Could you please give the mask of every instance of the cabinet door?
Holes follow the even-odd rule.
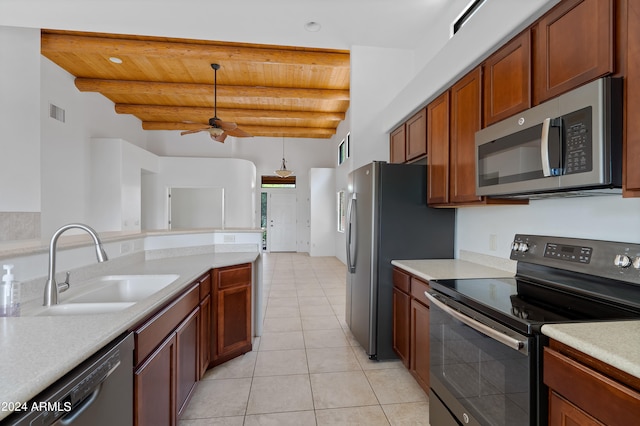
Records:
[[[199,307],[177,327],[175,334],[176,334],[177,361],[176,364],[177,368],[176,389],[176,405],[179,417],[185,407],[187,402],[199,379],[200,367],[198,360],[199,324],[200,312]]]
[[[426,129],[427,131],[426,109],[422,109],[408,120],[406,123],[406,160],[409,161],[423,157],[427,154]]]
[[[203,377],[209,367],[211,360],[210,356],[211,336],[212,331],[211,328],[211,296],[207,295],[200,305],[200,343],[199,341],[200,352],[199,356],[200,362],[200,377]]]
[[[614,9],[613,0],[569,0],[563,2],[542,18],[535,28],[534,65],[534,99],[537,104],[614,71]]]
[[[393,311],[393,349],[407,368],[409,368],[410,352],[410,307],[411,297],[394,286],[392,295]]]
[[[413,375],[422,388],[427,392],[429,391],[429,363],[430,359],[429,352],[430,348],[429,341],[429,308],[414,299],[411,302],[411,331],[410,370]]]
[[[175,407],[176,371],[175,367],[176,359],[176,335],[172,332],[156,350],[134,373],[134,383],[135,407],[134,418],[136,426],[161,425],[175,425],[177,421]]]
[[[211,355],[214,366],[252,350],[251,331],[251,264],[234,266],[214,269],[214,275],[212,317],[212,336]]]
[[[600,422],[563,398],[556,393],[551,391],[549,401],[549,426],[565,426],[569,425],[592,426],[604,426],[604,424]]]
[[[403,124],[390,133],[390,163],[404,163],[406,160],[406,152],[405,148],[406,144],[406,137],[405,124]]]
[[[487,59],[484,64],[483,82],[484,92],[484,127],[492,124],[517,113],[525,110],[531,106],[531,48],[530,31],[527,30],[512,40]]]
[[[427,158],[428,168],[427,187],[428,191],[427,196],[427,201],[429,205],[447,204],[449,201],[449,90],[430,103],[427,107],[427,145],[428,153]]]
[[[481,71],[479,67],[459,80],[451,89],[451,123],[450,170],[451,174],[450,181],[450,202],[459,203],[479,202],[483,199],[476,195],[476,170],[475,147],[475,133],[481,128],[481,83]]]
[[[626,68],[625,89],[626,93],[624,126],[625,132],[625,163],[623,167],[625,178],[625,190],[637,192],[634,194],[624,194],[629,195],[640,196],[640,167],[638,167],[638,158],[640,158],[640,116],[640,2],[633,0],[628,0],[627,5]]]

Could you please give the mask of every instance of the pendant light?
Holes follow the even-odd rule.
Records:
[[[286,163],[284,151],[284,136],[282,142],[283,150],[283,154],[282,163],[280,169],[276,170],[275,173],[280,177],[285,178],[291,176],[293,173],[293,171],[287,169],[286,167]]]

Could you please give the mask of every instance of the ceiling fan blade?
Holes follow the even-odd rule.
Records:
[[[245,131],[239,128],[235,128],[235,129],[227,131],[226,132],[228,135],[236,137],[252,137],[254,136]]]
[[[182,135],[192,134],[195,133],[208,130],[211,127],[206,127],[204,128],[191,130],[187,130],[180,133]]]
[[[227,133],[222,133],[222,134],[218,136],[214,136],[213,134],[210,135],[211,139],[215,140],[213,141],[222,142],[222,144],[225,140],[227,136]]]

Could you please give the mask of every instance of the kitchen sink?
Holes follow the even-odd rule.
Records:
[[[91,281],[84,286],[87,290],[80,294],[62,302],[62,305],[74,304],[109,303],[135,303],[148,297],[172,283],[180,276],[173,274],[162,274],[160,275],[117,275],[103,276]]]
[[[82,315],[88,315],[109,313],[119,311],[127,308],[135,304],[134,302],[125,303],[124,301],[120,303],[76,303],[60,304],[42,308],[35,316],[59,316]]]

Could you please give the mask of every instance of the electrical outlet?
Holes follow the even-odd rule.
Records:
[[[489,239],[489,250],[492,251],[496,251],[497,249],[497,235],[495,234],[490,234]]]
[[[132,244],[129,240],[129,242],[125,242],[121,243],[120,248],[120,253],[123,254],[130,252],[132,249]]]
[[[223,238],[223,242],[226,243],[234,243],[235,241],[235,235],[229,234],[225,234]]]

